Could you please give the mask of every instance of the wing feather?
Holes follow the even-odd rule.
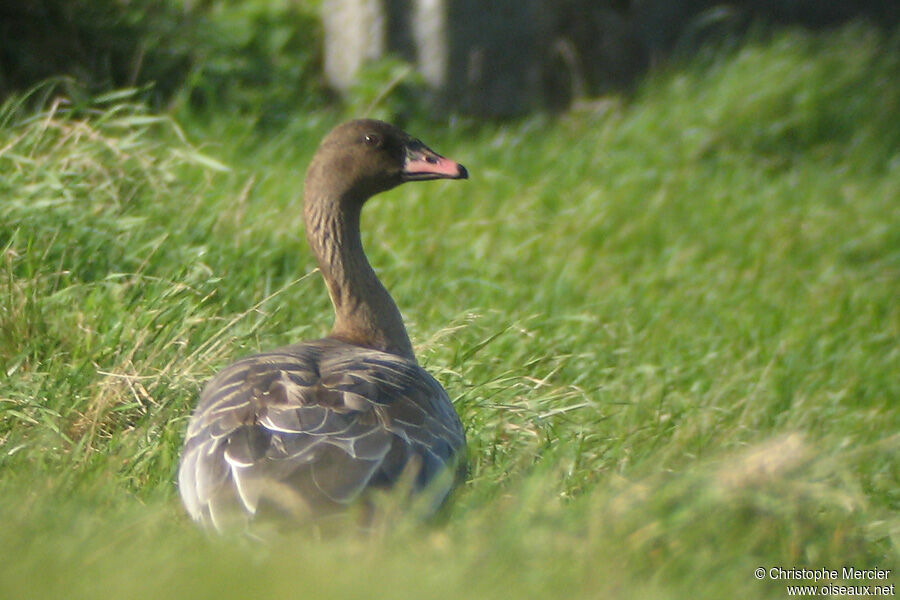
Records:
[[[416,489],[424,488],[442,470],[453,468],[464,452],[465,439],[461,423],[442,387],[412,360],[327,339],[249,357],[226,368],[208,383],[189,424],[179,472],[179,485],[184,504],[193,518],[221,528],[256,514],[269,504],[292,516],[305,515],[355,502],[369,487],[391,487],[411,465],[417,465]],[[442,489],[440,501],[451,488]]]

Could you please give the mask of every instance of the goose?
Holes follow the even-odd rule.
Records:
[[[219,530],[263,520],[265,514],[302,522],[346,511],[349,506],[364,502],[373,490],[389,490],[404,482],[409,493],[426,492],[431,513],[439,507],[462,476],[466,442],[464,429],[445,390],[417,361],[399,310],[367,260],[360,238],[360,212],[368,198],[409,181],[469,178],[464,166],[440,155],[395,126],[378,120],[358,119],[337,126],[322,141],[309,165],[305,180],[303,209],[306,237],[326,285],[336,316],[329,336],[242,358],[215,375],[206,385],[188,424],[179,466],[178,486],[185,509],[195,521]]]

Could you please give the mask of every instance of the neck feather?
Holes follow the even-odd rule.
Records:
[[[307,240],[318,262],[335,310],[335,320],[330,337],[400,355],[415,360],[412,347],[397,306],[371,267],[364,252],[360,235],[360,215],[363,202],[346,196],[339,198],[329,198],[325,196],[307,196],[304,211]]]

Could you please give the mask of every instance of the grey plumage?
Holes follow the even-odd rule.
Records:
[[[188,427],[178,484],[191,517],[223,528],[232,517],[237,500],[244,511],[255,516],[262,503],[277,511],[294,515],[329,513],[356,500],[366,487],[389,488],[414,456],[419,462],[413,489],[422,490],[443,468],[453,467],[465,445],[464,430],[443,388],[414,361],[377,350],[363,348],[332,339],[323,339],[253,356],[231,365],[209,382]],[[449,492],[449,488],[431,491],[438,502]]]

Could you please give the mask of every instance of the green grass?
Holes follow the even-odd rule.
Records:
[[[407,185],[367,206],[363,226],[368,253],[404,312],[421,362],[446,386],[462,417],[470,442],[471,476],[439,523],[423,526],[401,520],[366,537],[350,533],[323,541],[290,535],[269,545],[205,535],[186,520],[173,481],[186,419],[204,380],[234,357],[325,333],[331,323],[328,300],[303,240],[300,201],[302,174],[320,136],[340,118],[327,112],[299,116],[278,135],[254,134],[243,122],[189,124],[190,144],[170,119],[148,114],[123,93],[73,110],[50,104],[38,115],[10,102],[0,113],[0,476],[0,598],[466,597],[655,598],[786,598],[785,582],[755,580],[755,567],[873,568],[900,569],[900,53],[894,40],[859,26],[824,35],[785,34],[653,76],[633,100],[606,99],[559,116],[495,125],[409,126],[435,149],[468,165],[471,181]]]

